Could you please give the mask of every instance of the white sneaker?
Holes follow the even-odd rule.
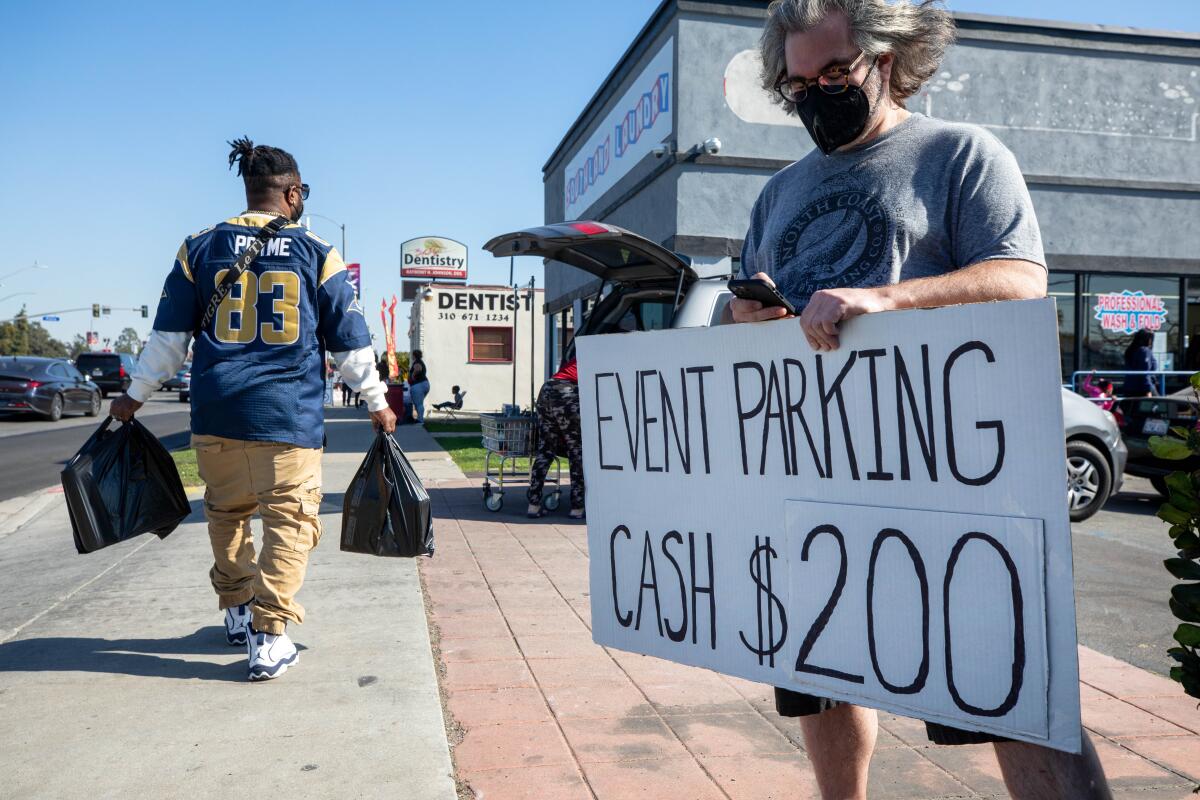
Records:
[[[228,644],[232,646],[247,646],[247,632],[250,624],[251,616],[250,607],[248,603],[225,609],[225,633]]]
[[[298,664],[298,651],[286,632],[276,635],[254,630],[250,625],[248,632],[249,680],[254,681],[268,680],[279,677],[291,666]]]

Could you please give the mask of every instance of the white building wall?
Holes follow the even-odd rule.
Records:
[[[513,290],[506,287],[432,284],[414,301],[410,327],[410,349],[421,349],[429,372],[430,388],[426,406],[452,399],[452,386],[457,384],[465,390],[464,411],[496,411],[513,400],[513,362],[473,362],[470,357],[472,329],[501,328],[511,331],[515,321],[516,401],[522,408],[531,406],[531,375],[533,398],[544,381],[545,330],[543,290],[537,288],[530,299],[528,290],[520,290],[516,314],[513,310]]]

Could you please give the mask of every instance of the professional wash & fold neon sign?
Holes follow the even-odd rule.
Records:
[[[1098,303],[1094,307],[1094,319],[1098,320],[1103,330],[1132,334],[1143,329],[1159,331],[1165,324],[1168,313],[1162,298],[1155,295],[1147,295],[1142,291],[1125,290],[1119,293],[1102,294],[1097,297]]]

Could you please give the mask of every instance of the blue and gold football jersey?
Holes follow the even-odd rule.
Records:
[[[342,259],[336,249],[300,225],[289,224],[267,243],[259,257],[232,287],[206,329],[197,331],[204,309],[228,269],[269,219],[271,215],[246,213],[187,238],[179,250],[163,290],[154,323],[156,331],[194,332],[191,378],[192,432],[244,440],[280,442],[315,448],[323,444],[324,352],[350,351],[372,344],[366,321]]]

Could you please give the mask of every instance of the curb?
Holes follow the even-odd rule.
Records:
[[[37,491],[0,502],[0,537],[8,535],[17,531],[35,518],[43,511],[64,495],[60,486],[55,485]]]

